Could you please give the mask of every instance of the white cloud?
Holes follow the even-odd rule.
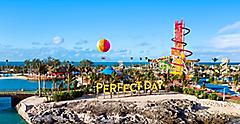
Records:
[[[240,49],[234,48],[236,49],[195,49],[194,52],[201,53],[240,53]],[[221,55],[217,56],[215,57],[221,57]]]
[[[114,49],[112,53],[118,55],[127,55],[131,53],[131,51],[127,49],[115,49],[115,51]]]
[[[60,44],[64,42],[64,38],[63,38],[59,36],[55,36],[54,38],[53,36],[52,43],[56,45]]]
[[[69,49],[67,49],[63,47],[55,46],[46,46],[38,48],[7,48],[0,46],[0,58],[4,59],[3,60],[7,58],[8,59],[12,61],[22,61],[26,59],[40,58],[41,59],[51,56],[55,58],[57,58],[61,60],[65,60],[78,61],[81,59],[89,59],[93,61],[102,61],[101,58],[102,56],[106,57],[110,62],[110,60],[115,61],[119,60],[119,57],[126,58],[130,58],[128,57],[131,52],[130,50],[126,49],[119,49],[105,53],[98,52],[96,49],[85,48],[81,48],[77,50],[73,49],[75,48]]]
[[[40,45],[40,42],[32,42],[32,45]]]
[[[240,48],[240,21],[237,21],[233,23],[225,26],[220,29],[219,28],[218,34],[217,36],[211,39],[211,45],[218,50],[220,50],[224,49],[230,52],[230,51],[234,52],[233,48]]]
[[[151,51],[147,50],[142,50],[138,52],[141,54],[147,54]]]
[[[240,21],[238,21],[232,24],[227,25],[219,30],[218,32],[219,34],[223,33],[227,33],[231,32],[240,31]]]
[[[194,50],[193,55],[193,59],[198,58],[199,58],[204,61],[211,61],[211,58],[215,57],[220,59],[223,58],[227,57],[228,58],[234,61],[239,61],[240,59],[239,55],[240,51],[240,49],[238,48],[230,48],[222,49],[210,48],[206,48],[200,47],[195,49]]]
[[[150,44],[147,42],[142,42],[137,45],[141,46],[148,46]]]
[[[238,34],[225,34],[219,35],[213,38],[212,41],[213,46],[218,49],[231,48],[233,48],[240,47],[240,33],[236,33]]]
[[[89,42],[88,40],[87,40],[81,40],[83,41],[79,41],[74,44],[79,45],[90,43]]]

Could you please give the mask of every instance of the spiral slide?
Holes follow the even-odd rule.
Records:
[[[170,40],[174,42],[174,46],[172,47],[171,48],[171,56],[173,60],[171,63],[174,67],[173,74],[182,74],[182,71],[187,69],[185,65],[185,58],[190,56],[194,53],[190,52],[192,51],[186,50],[183,48],[188,44],[184,42],[183,41],[185,36],[190,33],[190,29],[184,27],[183,25],[183,21],[180,22],[176,21],[175,24],[175,37]],[[185,31],[187,32],[184,32]]]

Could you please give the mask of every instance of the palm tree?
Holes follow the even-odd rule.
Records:
[[[145,57],[146,62],[148,59],[148,57]]]
[[[133,57],[130,57],[131,65],[132,67],[132,63]]]
[[[237,90],[238,82],[239,74],[234,74],[233,77],[234,90],[236,91]]]
[[[59,59],[51,58],[53,57],[48,57],[46,61],[47,67],[48,72],[54,74],[52,78],[51,77],[52,83],[52,90],[53,92],[56,88],[56,83],[59,79],[58,76],[59,75],[55,73],[58,72],[58,71],[60,67],[59,67],[61,63]]]
[[[189,83],[187,79],[186,80],[186,75],[187,74],[183,73],[182,74],[180,77],[182,84],[183,87],[186,87],[188,84]]]
[[[213,62],[216,63],[214,62],[218,61],[218,59],[214,57],[213,59],[212,57]]]
[[[199,79],[199,76],[196,76],[194,77],[194,81],[195,87],[199,81],[200,77]]]
[[[92,72],[89,74],[90,82],[91,83],[89,84],[94,85],[97,77],[96,73]]]
[[[142,57],[138,58],[140,59],[140,64],[141,66],[142,58]]]
[[[112,82],[112,84],[116,82],[117,73],[116,72],[112,73],[112,75],[110,77],[110,81],[109,79],[110,85]],[[110,96],[112,99],[112,92],[110,92]]]
[[[31,68],[31,61],[28,59],[24,61],[24,67],[25,69],[23,70],[25,70],[26,68],[27,72],[29,72],[28,69]],[[25,71],[24,71],[24,72],[25,72]]]
[[[75,80],[75,76],[71,73],[73,72],[75,68],[74,67],[71,63],[70,64],[68,60],[65,66],[65,70],[67,75],[67,77],[65,81],[67,82],[68,88],[68,92],[70,92],[70,87],[71,83]]]
[[[52,82],[52,91],[55,91],[57,87],[56,86],[57,81],[59,81],[59,78],[56,76],[54,76],[51,78]]]
[[[42,61],[39,59],[33,59],[32,64],[33,62],[34,69],[35,69],[38,76],[38,88],[39,96],[41,96],[41,75],[46,73],[46,65],[42,59]]]
[[[41,86],[41,79],[40,75],[41,76],[40,71],[41,61],[39,59],[35,59],[35,57],[32,61],[33,67],[35,71],[36,69],[36,72],[38,76],[38,88],[39,96],[41,96],[41,88],[40,90]]]

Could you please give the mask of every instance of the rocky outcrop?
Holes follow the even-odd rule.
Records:
[[[198,124],[196,123],[204,124],[213,123],[217,124],[232,123],[240,123],[240,117],[232,116],[223,114],[215,113],[208,112],[207,109],[196,102],[184,99],[167,99],[159,101],[151,101],[144,103],[133,102],[113,101],[89,101],[83,100],[72,102],[46,103],[35,106],[28,110],[27,112],[30,122],[36,124],[69,123],[83,124],[86,123],[107,124],[118,123],[143,124],[147,123],[154,124],[170,124],[174,123],[185,124]]]

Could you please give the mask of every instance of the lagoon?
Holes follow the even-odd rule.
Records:
[[[0,91],[19,91],[23,89],[23,90],[32,91],[37,90],[38,85],[37,81],[32,81],[20,79],[0,79]],[[51,88],[52,85],[50,81],[46,81],[46,86],[47,88]],[[43,83],[41,83],[41,86],[43,86]]]
[[[10,97],[0,97],[0,124],[24,124],[26,123],[17,113],[15,109],[11,107],[11,102]],[[0,79],[0,91],[18,91],[22,89],[30,91],[32,91],[36,90],[38,85],[37,81],[32,81],[17,79]],[[47,81],[46,83],[46,87],[49,88],[51,88],[52,85],[50,81]],[[41,85],[42,87],[42,84]]]

